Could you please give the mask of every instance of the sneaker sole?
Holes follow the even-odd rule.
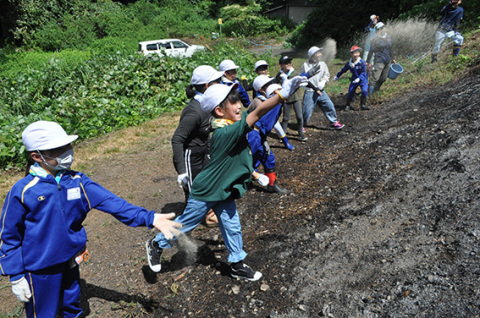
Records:
[[[150,257],[150,249],[149,242],[151,241],[147,241],[146,244],[147,258],[149,266],[152,271],[157,273],[161,271],[161,264],[155,266],[151,264]]]
[[[231,272],[231,277],[244,280],[252,281],[256,281],[260,279],[263,276],[262,273],[261,273],[257,271],[255,274],[253,278],[248,278],[243,276],[239,276],[232,273]]]

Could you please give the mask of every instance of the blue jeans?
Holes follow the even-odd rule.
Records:
[[[209,202],[197,200],[190,197],[187,202],[187,205],[182,215],[178,216],[174,221],[182,224],[181,233],[188,233],[194,230],[202,221],[210,209],[213,209],[218,219],[220,228],[226,247],[229,252],[228,259],[229,262],[238,262],[243,260],[248,255],[243,249],[243,241],[240,222],[239,215],[236,209],[236,205],[234,200],[220,201],[213,201]],[[155,238],[161,248],[172,248],[170,243],[160,231]]]
[[[317,92],[311,91],[305,91],[303,99],[303,117],[304,125],[307,125],[313,113],[315,106],[318,104],[327,119],[330,123],[330,124],[334,124],[338,121],[336,111],[333,103],[330,99],[326,92],[323,91],[321,95],[318,95]]]

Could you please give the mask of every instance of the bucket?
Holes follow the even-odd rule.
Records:
[[[393,79],[391,80],[396,79],[399,74],[403,73],[404,69],[403,68],[400,64],[396,63],[397,64],[391,64],[391,66],[388,74],[388,78]]]

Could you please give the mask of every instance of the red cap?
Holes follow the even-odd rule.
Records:
[[[350,50],[350,53],[352,53],[358,50],[359,51],[363,50],[358,46],[352,46]]]

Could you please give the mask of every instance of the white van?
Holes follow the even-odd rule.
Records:
[[[144,55],[154,54],[158,54],[162,56],[166,55],[167,56],[183,58],[184,57],[190,57],[196,52],[205,50],[205,46],[194,45],[190,45],[178,39],[159,39],[161,40],[156,40],[139,42],[139,52]]]

